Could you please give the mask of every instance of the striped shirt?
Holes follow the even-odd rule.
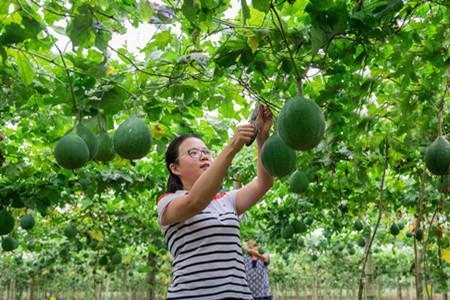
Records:
[[[173,199],[188,192],[181,190],[174,193],[166,194],[160,197],[158,203],[158,222],[163,233],[170,252],[174,258],[172,269],[172,281],[168,289],[167,300],[181,299],[186,300],[203,299],[208,300],[231,299],[253,299],[247,283],[245,269],[240,240],[240,226],[235,206],[235,191],[218,194],[202,212],[182,222],[169,225],[161,225],[161,218],[166,207]]]

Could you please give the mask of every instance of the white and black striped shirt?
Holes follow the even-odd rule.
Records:
[[[161,217],[168,203],[177,197],[187,193],[181,190],[175,193],[165,194],[159,198],[158,207],[158,220],[170,252],[174,258],[173,265],[172,281],[168,289],[167,300],[185,299],[193,299],[217,300],[222,299],[253,299],[247,283],[240,240],[240,227],[235,205],[235,191],[218,194],[202,212],[183,222],[165,226],[161,225]]]

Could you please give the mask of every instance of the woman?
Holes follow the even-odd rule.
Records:
[[[272,123],[272,115],[268,108],[262,107],[256,120],[258,156],[257,163],[257,177],[250,183],[238,190],[217,194],[234,157],[253,137],[256,132],[256,127],[250,124],[239,126],[233,137],[217,157],[213,160],[210,152],[202,140],[192,135],[184,135],[177,138],[170,143],[166,152],[166,163],[169,173],[167,194],[161,196],[158,201],[158,220],[170,252],[174,258],[172,280],[168,290],[167,299],[253,299],[247,284],[240,241],[238,216],[242,214],[257,202],[273,185],[273,179],[264,169],[261,162],[261,148],[268,136]]]
[[[249,240],[247,244],[244,243],[243,247],[247,252],[250,256],[245,256],[244,261],[249,287],[252,293],[254,300],[272,300],[272,294],[269,283],[269,273],[268,266],[270,262],[270,258],[268,253],[260,254],[260,246],[255,243],[257,242],[253,239]]]

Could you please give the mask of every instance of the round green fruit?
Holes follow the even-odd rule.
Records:
[[[103,255],[102,258],[101,256],[98,262],[99,262],[99,265],[103,266],[107,265],[108,261],[108,259],[107,255]]]
[[[110,135],[106,132],[102,131],[97,136],[98,146],[98,150],[94,158],[94,159],[98,161],[105,162],[111,161],[114,157],[115,156],[115,152],[113,142],[113,140]]]
[[[423,239],[423,230],[419,228],[419,230],[418,228],[415,232],[415,237],[417,241],[422,241]]]
[[[349,247],[348,250],[348,254],[350,255],[354,255],[356,252],[354,248],[353,247]]]
[[[414,236],[414,233],[410,231],[409,230],[406,234],[407,237],[410,238]]]
[[[8,237],[3,238],[2,243],[2,249],[5,251],[12,251],[18,247],[19,245],[19,244],[16,239],[12,238],[14,237],[6,236]]]
[[[437,175],[445,175],[449,173],[450,159],[450,143],[442,136],[438,136],[435,140],[427,149],[425,155],[425,159],[426,165],[428,169],[432,174]]]
[[[285,143],[290,147],[297,150],[308,150],[313,148],[318,145],[324,135],[325,127],[325,121],[323,113],[320,107],[314,102],[300,96],[298,96],[288,101],[287,101],[279,115],[277,123],[278,125],[278,133]]]
[[[20,219],[20,225],[23,229],[28,230],[32,229],[34,227],[35,223],[33,216],[28,214],[23,216]]]
[[[15,223],[14,219],[11,215],[11,214],[6,211],[6,209],[2,209],[4,210],[0,211],[0,235],[5,235],[9,233],[14,229],[14,225]]]
[[[117,251],[113,253],[110,258],[111,259],[111,263],[114,265],[120,264],[122,261],[122,256],[120,252]]]
[[[397,236],[399,234],[400,230],[397,224],[395,223],[393,223],[390,227],[390,232],[392,235]]]
[[[76,133],[83,139],[87,146],[89,150],[89,159],[93,159],[95,156],[98,150],[98,142],[96,137],[95,136],[88,128],[81,124],[76,125]]]
[[[294,232],[297,233],[302,233],[306,232],[307,228],[306,224],[302,221],[297,219],[292,222],[292,227],[294,228]]]
[[[282,237],[285,239],[290,239],[294,234],[294,230],[293,226],[289,224],[289,225],[286,226],[282,228],[281,233]]]
[[[357,243],[359,247],[364,248],[366,244],[366,240],[362,237],[358,239]]]
[[[400,223],[397,223],[397,225],[399,229],[399,230],[403,230],[405,226],[406,225],[402,222],[398,222]]]
[[[313,218],[309,217],[306,217],[305,220],[305,224],[308,226],[312,225],[314,221]]]
[[[115,151],[123,158],[132,160],[133,159],[139,159],[145,156],[149,151],[151,146],[152,140],[150,131],[146,123],[139,119],[134,117],[132,117],[125,120],[117,129],[113,139],[114,147]]]
[[[83,166],[88,162],[89,158],[89,151],[88,147],[82,138],[76,134],[70,133],[59,140],[55,147],[54,151],[54,155],[56,160],[61,167],[68,169],[75,169],[79,168]]]
[[[283,177],[288,175],[292,173],[296,166],[296,155],[295,151],[288,147],[276,133],[267,139],[264,144],[261,151],[261,157],[264,168],[268,173],[275,177]]]
[[[77,229],[74,225],[70,224],[66,226],[64,230],[64,234],[67,238],[71,239],[75,237],[77,233]]]
[[[303,171],[297,170],[291,176],[289,182],[290,191],[294,193],[300,194],[306,192],[309,182],[308,174],[307,173]]]
[[[354,229],[357,231],[361,231],[363,228],[363,224],[360,220],[356,220],[354,223]]]

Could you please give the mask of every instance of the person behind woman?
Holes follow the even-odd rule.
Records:
[[[260,246],[255,243],[257,242],[253,239],[244,244],[243,247],[249,255],[244,257],[244,262],[246,270],[247,280],[254,299],[255,300],[272,300],[272,294],[269,283],[269,273],[268,266],[270,262],[269,254],[267,253],[260,254]]]
[[[261,162],[261,148],[268,136],[272,123],[272,116],[269,108],[263,107],[256,120],[258,131],[256,139],[258,151],[257,164],[257,176],[253,181],[239,189],[218,194],[229,167],[234,157],[252,138],[256,132],[255,126],[249,124],[238,126],[234,135],[217,157],[213,160],[211,152],[202,140],[194,135],[183,135],[176,138],[170,143],[166,152],[165,160],[169,173],[167,193],[158,198],[158,221],[173,259],[172,269],[172,280],[168,289],[167,299],[204,299],[208,300],[225,299],[253,299],[247,284],[240,240],[239,216],[255,204],[273,186],[273,178],[264,169]]]

